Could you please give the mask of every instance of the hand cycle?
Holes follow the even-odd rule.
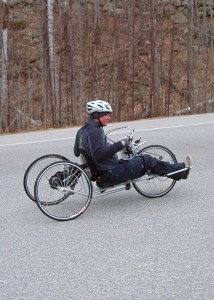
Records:
[[[73,162],[61,155],[55,154],[49,154],[41,156],[32,162],[28,167],[25,172],[23,181],[24,189],[30,199],[37,203],[38,207],[44,214],[52,219],[60,221],[68,221],[76,218],[83,214],[90,205],[92,198],[100,197],[121,191],[129,190],[133,187],[140,195],[150,198],[157,198],[166,195],[174,186],[176,181],[166,176],[160,176],[149,171],[140,178],[109,186],[104,188],[99,188],[96,184],[96,176],[94,176],[95,166],[88,161],[83,152],[80,157],[81,159],[81,164]],[[141,142],[141,138],[134,141],[134,130],[127,132],[125,138],[129,140],[129,148],[121,150],[121,158],[128,159],[144,154],[149,154],[158,159],[174,163],[178,162],[175,156],[169,149],[164,146],[158,145],[150,145],[142,148],[146,141]],[[55,174],[58,179],[57,185],[50,184],[50,179]],[[127,127],[121,127],[110,130],[106,133],[108,139],[112,141],[108,136],[111,132]]]

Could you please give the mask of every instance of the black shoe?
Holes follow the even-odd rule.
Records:
[[[112,187],[115,185],[113,183],[109,183],[101,182],[98,180],[97,179],[96,183],[99,188],[103,189],[107,188]]]

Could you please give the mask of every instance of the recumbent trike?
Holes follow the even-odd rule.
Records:
[[[38,158],[31,163],[25,172],[23,182],[25,191],[31,200],[35,201],[42,212],[47,216],[55,220],[62,221],[66,221],[74,219],[84,213],[90,204],[92,198],[100,197],[125,190],[129,190],[132,186],[139,193],[145,197],[154,198],[160,197],[168,193],[174,186],[176,181],[166,176],[160,176],[149,171],[143,176],[137,179],[110,186],[103,188],[99,188],[96,184],[97,176],[97,171],[95,166],[91,159],[83,152],[81,152],[81,164],[72,162],[65,157],[57,154],[50,154],[44,155]],[[166,147],[159,145],[152,145],[141,148],[147,141],[141,142],[141,139],[133,140],[134,136],[134,129],[125,136],[129,141],[129,148],[121,151],[121,158],[126,159],[131,159],[136,156],[144,154],[150,154],[158,159],[173,163],[177,162],[175,155]],[[126,127],[121,127],[110,130],[106,133],[108,139],[113,142],[107,135],[114,131]],[[186,170],[186,168],[179,171],[180,172]]]

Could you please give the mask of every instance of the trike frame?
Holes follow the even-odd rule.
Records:
[[[118,192],[128,190],[133,186],[137,192],[144,196],[151,198],[157,198],[167,194],[175,185],[176,181],[171,179],[166,176],[160,176],[148,172],[140,178],[103,188],[97,187],[95,182],[92,182],[90,178],[90,170],[88,170],[87,166],[72,162],[63,156],[55,154],[49,154],[37,159],[28,167],[25,173],[24,180],[24,187],[26,192],[31,199],[36,202],[40,210],[47,216],[55,220],[62,221],[66,221],[74,219],[80,216],[88,207],[92,198],[96,198],[112,194]],[[76,179],[78,183],[75,187],[71,189],[63,183],[62,186],[55,189],[50,189],[49,177],[60,170],[62,171],[67,168],[71,170],[71,175],[75,176],[75,170],[80,170],[81,175],[76,176]],[[150,145],[138,151],[135,155],[141,155],[145,153],[158,157],[157,159],[169,161],[174,163],[177,162],[175,155],[166,147],[159,145]],[[33,192],[29,192],[29,175],[36,167],[40,161],[44,161],[46,166],[41,170],[36,169],[37,175],[33,185]],[[50,163],[45,162],[49,158],[53,159],[54,162]],[[87,191],[83,193],[83,188],[87,186]],[[81,195],[84,199],[79,199]]]

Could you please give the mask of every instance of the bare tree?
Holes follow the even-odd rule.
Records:
[[[103,98],[110,101],[114,108],[114,120],[119,121],[151,116],[168,115],[175,113],[189,113],[188,107],[191,107],[191,113],[213,110],[214,79],[213,72],[214,65],[213,46],[214,35],[213,22],[213,8],[212,1],[206,0],[171,1],[149,0],[140,1],[136,0],[48,0],[26,1],[23,8],[18,1],[0,1],[0,28],[1,32],[0,49],[0,131],[13,131],[31,129],[40,126],[47,128],[82,124],[87,116],[85,112],[85,104],[88,99]],[[8,7],[10,14],[9,21],[6,17],[4,7]],[[175,15],[179,15],[185,22],[180,22]],[[17,13],[14,18],[13,9]]]
[[[57,127],[60,123],[60,105],[59,84],[59,77],[58,64],[56,54],[55,44],[54,33],[54,10],[53,12],[54,4],[54,0],[47,0],[47,27],[48,35],[49,47],[48,45],[49,53],[50,64],[51,82],[52,96],[54,100],[55,107],[53,108],[55,116],[56,125]]]
[[[1,105],[0,126],[0,131],[3,131],[7,129],[8,125],[8,119],[7,121],[8,113],[8,62],[8,35],[7,22],[8,14],[7,5],[6,7],[7,0],[3,0],[2,8],[2,25],[1,23],[2,31],[2,39],[1,64]]]
[[[157,43],[157,30],[156,9],[156,5],[155,0],[151,0],[151,91],[150,96],[151,116],[158,116],[160,112],[159,110],[160,106],[160,85],[159,66],[159,59]]]
[[[194,5],[193,0],[188,0],[188,80],[187,78],[188,86],[188,96],[191,112],[193,114],[197,113],[196,112],[195,100],[194,95],[194,63],[193,44],[193,31],[194,27],[193,14],[193,9]]]

